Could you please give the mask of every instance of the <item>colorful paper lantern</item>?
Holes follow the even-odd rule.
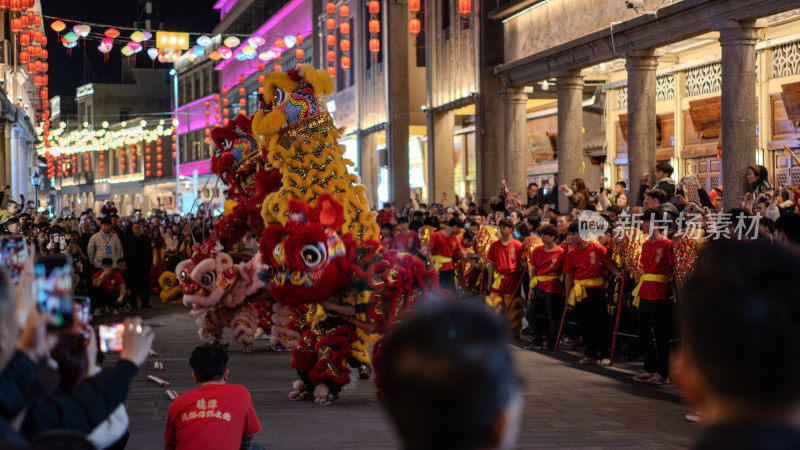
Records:
[[[212,39],[209,36],[205,35],[201,35],[201,36],[197,38],[196,43],[202,47],[206,47],[212,43]]]
[[[421,31],[421,23],[419,19],[417,18],[413,18],[409,20],[408,30],[409,29],[409,34],[415,35],[419,34]]]
[[[351,61],[349,56],[342,56],[341,59],[341,67],[344,69],[349,69],[351,66]]]
[[[299,48],[295,50],[295,58],[299,60],[302,60],[304,57],[304,50],[301,48]]]
[[[340,25],[340,33],[343,34],[349,34],[350,32],[350,23],[348,22],[342,22]]]
[[[282,66],[279,64],[274,64],[273,69],[274,72],[282,72]]]
[[[105,30],[104,35],[109,38],[113,39],[119,36],[120,34],[119,30],[118,30],[114,28],[107,28],[109,29]]]
[[[329,1],[329,2],[326,3],[326,12],[329,14],[334,14],[335,12],[336,7],[334,2]]]
[[[349,39],[342,39],[339,46],[341,51],[346,52],[350,51],[351,48]]]
[[[230,49],[236,48],[240,43],[241,42],[239,38],[235,36],[228,36],[228,37],[224,39],[223,44],[229,48]]]
[[[374,53],[378,53],[380,50],[380,40],[376,38],[373,38],[369,40],[369,48],[370,52]]]
[[[459,13],[462,17],[466,17],[467,16],[471,13],[472,7],[472,0],[458,0],[458,7]]]
[[[420,11],[421,4],[421,0],[408,0],[408,3],[409,11],[415,13]]]
[[[260,46],[265,44],[265,39],[259,36],[254,36],[248,39],[248,44],[255,49],[259,47]]]
[[[91,29],[92,28],[88,25],[84,24],[81,24],[73,26],[73,31],[78,35],[81,37],[85,38],[89,33]]]
[[[350,12],[350,10],[349,5],[345,4],[344,4],[340,6],[339,10],[340,16],[344,18],[349,16]]]
[[[380,31],[380,21],[376,19],[371,19],[368,23],[369,32],[375,34],[379,33]]]
[[[380,12],[380,2],[377,0],[370,0],[368,3],[368,10],[370,14],[379,14]]]
[[[329,50],[327,53],[327,60],[332,62],[336,60],[336,51],[332,50]]]
[[[336,76],[336,70],[335,66],[328,66],[327,69],[328,74],[333,78]]]
[[[332,30],[336,28],[336,20],[332,18],[328,18],[327,20],[326,18],[326,28],[330,30]]]
[[[330,33],[331,34],[327,34],[326,39],[326,43],[328,46],[332,46],[336,44],[336,37],[334,34]]]
[[[302,34],[297,34],[296,37],[296,44],[298,45],[302,45],[304,42],[304,38]]]

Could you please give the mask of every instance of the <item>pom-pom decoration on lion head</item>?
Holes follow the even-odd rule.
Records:
[[[355,165],[344,158],[345,148],[337,143],[342,132],[336,128],[332,118],[326,109],[325,96],[333,92],[333,82],[325,70],[316,70],[307,64],[287,73],[275,72],[266,75],[263,85],[264,103],[253,119],[252,127],[267,163],[280,170],[282,183],[279,190],[266,196],[261,210],[265,224],[286,224],[290,219],[289,200],[296,199],[315,205],[318,197],[325,192],[329,193],[342,205],[344,219],[338,231],[344,234],[349,233],[359,241],[375,239],[380,235],[374,219],[375,214],[369,210],[364,191],[356,175],[348,173],[347,165]]]

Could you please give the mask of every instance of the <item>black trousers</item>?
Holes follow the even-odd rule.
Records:
[[[554,294],[546,292],[537,287],[534,290],[534,295],[533,299],[529,304],[525,316],[533,334],[531,342],[535,345],[541,345],[545,338],[550,348],[555,346],[564,306],[564,296],[561,294]]]
[[[644,360],[644,371],[652,373],[656,373],[666,378],[668,374],[668,366],[670,351],[670,337],[672,333],[674,309],[673,301],[667,300],[652,300],[640,299],[638,310],[638,333]]]
[[[455,270],[439,270],[439,284],[441,288],[450,291],[454,294],[457,295],[455,283]]]
[[[585,356],[594,359],[599,359],[610,358],[608,318],[608,309],[604,290],[599,288],[590,288],[586,289],[587,297],[577,304],[577,309],[578,321],[583,341],[585,345]]]
[[[130,292],[129,302],[132,307],[137,307],[137,298],[141,295],[141,306],[150,305],[150,282],[149,271],[145,274],[136,274],[139,276],[132,276],[130,279],[131,286],[125,286]]]

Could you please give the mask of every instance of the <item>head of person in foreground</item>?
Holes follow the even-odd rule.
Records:
[[[407,317],[387,338],[381,361],[382,392],[386,408],[407,449],[431,449],[512,448],[516,439],[523,404],[518,376],[515,370],[506,336],[506,326],[482,305],[460,302],[434,301]]]
[[[762,241],[748,242],[731,240],[710,242],[699,252],[694,273],[682,290],[679,314],[681,349],[675,359],[673,369],[675,377],[691,405],[703,412],[704,421],[713,424],[742,424],[767,423],[800,425],[800,385],[797,381],[800,365],[800,299],[795,283],[800,277],[800,255],[784,246]]]

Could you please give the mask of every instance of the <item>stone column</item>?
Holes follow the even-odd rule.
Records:
[[[377,161],[377,141],[375,133],[365,134],[359,133],[359,173],[361,181],[365,188],[365,194],[369,205],[373,206],[377,205],[377,176],[378,172]]]
[[[477,197],[487,199],[499,194],[504,172],[504,153],[505,143],[504,128],[502,124],[504,105],[498,100],[498,95],[503,92],[503,83],[501,78],[494,73],[494,68],[503,62],[503,52],[497,52],[496,43],[503,41],[503,23],[499,20],[489,19],[487,11],[476,11],[476,21],[480,18],[478,26],[478,49],[480,69],[478,76],[478,90],[476,102],[476,131],[477,185]]]
[[[646,171],[650,176],[650,182],[654,183],[654,172],[656,161],[656,71],[658,62],[654,49],[632,50],[626,55],[626,67],[628,74],[628,116],[627,120],[629,179],[630,204],[634,206],[641,206],[639,197],[642,176]]]
[[[524,93],[523,88],[506,88],[502,96],[504,108],[504,133],[505,137],[504,174],[508,188],[511,192],[519,195],[520,202],[526,203],[526,195],[527,179],[526,175],[528,144],[527,142],[526,113],[527,94]]]
[[[723,206],[726,211],[738,207],[746,191],[746,178],[747,168],[755,162],[755,150],[758,146],[755,131],[757,121],[755,105],[756,99],[756,52],[755,47],[758,36],[758,29],[767,25],[763,19],[754,21],[725,21],[714,27],[720,32],[722,81],[721,108],[721,141],[722,147],[721,168],[722,184],[724,189]]]
[[[446,194],[448,204],[453,203],[455,199],[454,184],[454,135],[455,115],[453,110],[436,113],[432,113],[433,119],[433,137],[429,136],[429,144],[433,141],[433,148],[429,148],[429,157],[433,162],[433,179],[430,185],[428,195],[428,204],[441,202],[442,194]]]
[[[560,73],[557,79],[558,138],[557,145],[558,176],[557,185],[565,184],[571,187],[572,179],[580,177],[581,164],[583,160],[582,108],[583,90],[584,83],[579,71],[569,71]],[[569,213],[571,206],[564,192],[559,191],[558,198],[558,209],[563,213]]]
[[[387,104],[389,123],[387,133],[387,142],[389,173],[389,200],[396,202],[400,208],[407,203],[410,197],[409,174],[409,127],[410,123],[409,110],[409,62],[408,47],[409,35],[407,29],[408,7],[398,2],[386,2],[385,6],[388,25],[386,29],[387,53],[384,57],[388,76],[389,96]]]
[[[10,186],[12,185],[12,154],[13,150],[12,141],[12,131],[13,133],[12,125],[6,124],[4,128],[4,144],[2,154],[2,158],[5,162],[5,166],[3,174],[5,180],[1,183]]]

